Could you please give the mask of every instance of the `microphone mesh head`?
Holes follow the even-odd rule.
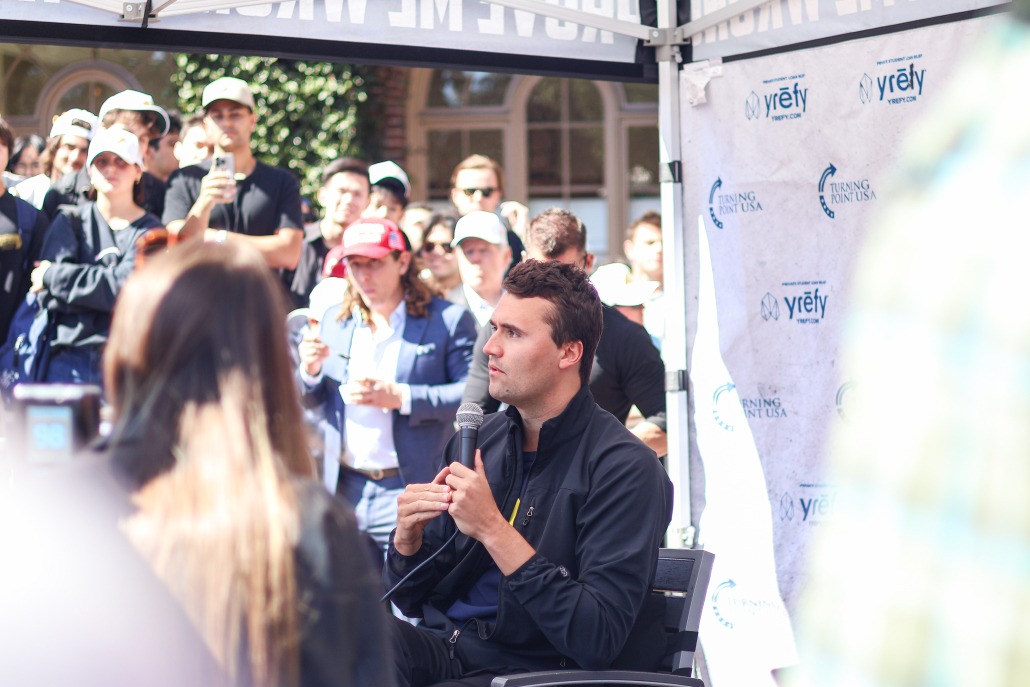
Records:
[[[474,403],[464,403],[459,406],[456,416],[457,424],[461,427],[473,427],[477,428],[481,426],[484,420],[484,413],[478,404]]]

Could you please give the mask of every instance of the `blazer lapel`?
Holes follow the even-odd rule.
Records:
[[[418,318],[407,315],[397,365],[396,381],[400,383],[410,383],[411,374],[414,368],[415,358],[426,331],[428,318]]]

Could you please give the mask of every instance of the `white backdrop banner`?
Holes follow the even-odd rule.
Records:
[[[692,41],[694,61],[736,55],[804,42],[933,18],[961,12],[1011,4],[1011,0],[771,0],[757,8],[745,12],[698,35]],[[691,17],[697,19],[732,4],[738,0],[690,0]]]
[[[793,640],[770,633],[791,631],[777,626],[778,604],[791,611],[801,586],[805,546],[811,532],[833,515],[839,495],[837,487],[823,480],[823,445],[833,423],[846,421],[849,392],[858,381],[838,376],[838,338],[848,303],[853,264],[865,231],[889,188],[888,174],[906,133],[934,101],[959,58],[998,17],[986,17],[725,65],[707,87],[707,104],[683,108],[684,218],[689,273],[705,273],[696,227],[700,218],[709,242],[714,302],[710,317],[698,312],[699,295],[687,284],[687,335],[693,397],[691,449],[704,465],[704,474],[691,476],[694,515],[701,509],[699,541],[717,555],[700,636],[714,686],[760,684],[741,676],[739,666],[757,656],[762,673],[793,661]],[[774,552],[779,598],[756,574],[766,556],[756,528],[764,522]],[[727,465],[755,466],[755,456],[762,474],[743,473],[740,482],[725,478]],[[690,65],[683,74],[684,92],[692,78]],[[740,548],[756,547],[752,558],[740,555]],[[874,531],[867,541],[854,541],[856,547],[875,543]],[[713,330],[718,346],[708,351]]]

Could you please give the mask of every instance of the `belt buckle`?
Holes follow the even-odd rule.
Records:
[[[381,481],[384,477],[384,471],[380,468],[374,468],[367,471],[369,478],[375,481]]]

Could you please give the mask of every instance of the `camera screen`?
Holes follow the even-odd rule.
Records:
[[[70,460],[73,456],[74,440],[73,407],[69,406],[53,405],[30,405],[26,410],[26,452],[31,462],[50,462]]]

